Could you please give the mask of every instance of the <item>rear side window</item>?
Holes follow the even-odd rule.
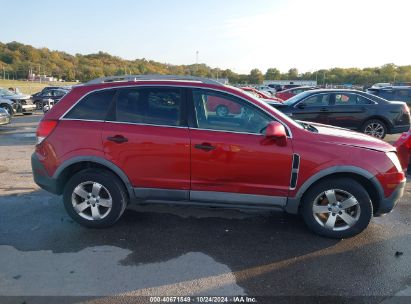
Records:
[[[116,121],[122,122],[139,123],[158,125],[175,126],[182,126],[182,93],[181,89],[175,88],[134,88],[132,89],[124,89],[119,91],[116,104]]]
[[[357,104],[361,105],[365,105],[374,104],[376,103],[362,96],[358,95],[356,95],[357,97]]]
[[[76,105],[69,112],[65,117],[66,118],[74,119],[95,120],[105,120],[109,108],[114,96],[116,92],[115,90],[105,90],[91,93],[85,97]]]
[[[353,105],[357,104],[357,99],[356,95],[350,94],[341,94],[337,93],[336,95],[335,93],[335,105]]]

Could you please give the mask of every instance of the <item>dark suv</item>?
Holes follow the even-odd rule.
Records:
[[[98,79],[74,88],[44,116],[38,127],[35,151],[32,156],[32,165],[35,183],[54,194],[62,194],[66,210],[74,220],[88,227],[106,227],[117,221],[129,203],[145,204],[152,203],[270,210],[279,209],[295,214],[300,213],[308,227],[320,235],[337,238],[353,236],[365,229],[373,216],[390,212],[403,194],[405,183],[405,176],[394,147],[370,136],[328,126],[296,122],[257,98],[241,90],[208,79],[178,76],[145,75],[116,77]],[[240,112],[219,116],[209,105],[217,97],[240,108]]]
[[[392,134],[405,132],[409,130],[410,126],[410,114],[408,106],[404,102],[392,101],[388,101],[382,98],[356,90],[317,89],[304,92],[293,97],[282,103],[275,103],[271,102],[270,104],[295,119],[316,122],[356,130],[381,139],[387,134]]]
[[[401,101],[406,102],[410,107],[411,103],[411,86],[387,86],[389,87],[375,88],[371,88],[367,89],[367,93],[369,93],[391,101]]]

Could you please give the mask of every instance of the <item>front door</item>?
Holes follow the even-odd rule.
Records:
[[[286,143],[279,143],[272,139],[267,139],[264,135],[265,128],[269,122],[275,119],[249,102],[231,95],[202,89],[194,89],[192,96],[192,102],[194,106],[192,110],[193,125],[190,129],[191,147],[191,186],[190,199],[202,201],[249,203],[255,202],[284,205],[289,190],[292,161],[292,152],[291,139],[287,138]],[[224,116],[218,115],[215,111],[216,107],[210,107],[207,102],[214,102],[217,98],[222,100],[232,108],[240,108],[239,113],[228,113]]]

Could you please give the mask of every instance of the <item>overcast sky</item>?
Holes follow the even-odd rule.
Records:
[[[32,1],[14,0],[1,4],[0,42],[17,41],[35,46],[75,53],[85,54],[102,51],[128,59],[144,58],[171,64],[191,64],[196,62],[196,51],[199,51],[199,62],[215,67],[228,68],[241,73],[247,73],[253,68],[258,68],[265,72],[268,67],[276,67],[284,72],[295,66],[301,72],[333,67],[358,67],[379,66],[386,63],[411,65],[411,0],[342,0],[329,1],[318,0],[284,1],[268,0],[238,1],[230,0],[162,0],[86,0],[62,0]]]

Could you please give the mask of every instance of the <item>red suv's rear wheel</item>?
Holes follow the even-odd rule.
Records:
[[[70,216],[77,222],[87,227],[100,228],[107,227],[115,223],[123,213],[128,201],[128,197],[123,185],[117,176],[108,171],[99,169],[87,169],[77,173],[71,177],[65,187],[63,194],[63,199],[65,207]]]
[[[372,214],[372,204],[369,196],[367,192],[359,183],[352,179],[342,178],[340,179],[332,179],[323,181],[310,188],[304,196],[302,202],[301,210],[304,220],[309,228],[319,235],[335,238],[341,238],[354,236],[364,230],[369,224]]]

